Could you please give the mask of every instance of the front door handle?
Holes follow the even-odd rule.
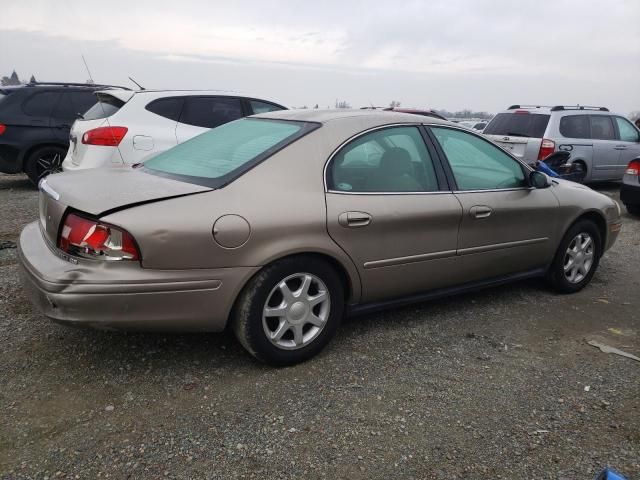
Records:
[[[625,145],[618,145],[613,148],[616,150],[627,150],[628,147]]]
[[[477,219],[481,219],[489,217],[492,213],[492,208],[488,206],[482,205],[478,205],[470,208],[470,214],[473,218]]]
[[[353,211],[348,212],[344,212],[339,215],[338,220],[339,224],[344,227],[353,228],[363,227],[369,225],[372,219],[371,215],[365,212]]]

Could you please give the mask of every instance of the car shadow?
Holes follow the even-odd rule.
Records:
[[[29,191],[33,191],[38,188],[32,184],[26,175],[22,174],[0,174],[0,190],[8,190]]]

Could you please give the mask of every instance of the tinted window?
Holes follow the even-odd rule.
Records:
[[[83,118],[86,120],[92,120],[106,118],[116,113],[125,103],[125,102],[113,96],[106,94],[97,94],[98,102],[93,105],[90,109],[83,114]]]
[[[146,161],[143,167],[149,171],[196,183],[215,187],[223,185],[280,148],[292,142],[312,129],[317,128],[317,124],[298,122],[255,119],[248,118],[228,123],[189,140]]]
[[[613,124],[611,117],[607,116],[593,116],[589,116],[591,125],[591,139],[615,140],[616,138],[615,132]]]
[[[590,138],[590,132],[589,119],[587,115],[570,115],[570,116],[561,117],[559,129],[562,136],[569,138],[588,139]]]
[[[49,117],[61,93],[58,92],[47,91],[49,92],[37,92],[27,99],[23,105],[23,112],[30,116]]]
[[[439,190],[437,180],[432,160],[417,127],[395,127],[377,131],[361,136],[345,146],[334,158],[328,173],[328,186],[331,190],[355,192],[418,192]]]
[[[620,140],[630,142],[637,142],[640,140],[640,136],[637,129],[627,120],[621,117],[614,117],[618,127]]]
[[[524,170],[520,164],[501,150],[488,142],[472,134],[458,130],[438,127],[432,127],[432,131],[445,153],[454,175],[459,190],[477,190],[515,188],[526,186]]]
[[[543,138],[550,116],[541,114],[519,113],[500,113],[493,118],[485,128],[483,133],[493,135],[500,135],[539,138]]]
[[[213,128],[231,121],[242,117],[242,110],[240,100],[235,98],[213,97],[187,97],[184,109],[179,122],[200,127],[209,128]]]
[[[155,100],[150,103],[146,106],[146,110],[171,120],[176,121],[179,119],[182,109],[184,101],[183,98],[173,97],[175,98],[166,98]]]
[[[71,122],[86,112],[89,108],[95,104],[97,100],[95,95],[91,92],[63,92],[53,114],[53,118]]]
[[[254,114],[264,113],[274,111],[282,110],[282,107],[277,106],[273,104],[268,103],[254,100],[249,100],[250,105],[252,110]]]

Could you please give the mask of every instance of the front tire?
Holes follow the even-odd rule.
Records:
[[[344,288],[339,276],[332,266],[320,259],[310,256],[297,256],[283,259],[264,268],[246,286],[240,296],[234,310],[232,325],[237,338],[247,351],[259,360],[275,366],[291,365],[305,361],[319,353],[334,336],[340,323],[344,309]]]
[[[626,210],[627,210],[629,214],[636,216],[640,216],[640,205],[631,205],[625,204]]]
[[[57,146],[46,146],[37,149],[26,159],[25,163],[24,170],[32,183],[37,186],[40,180],[50,174],[62,171],[62,162],[66,153],[64,148]]]
[[[597,226],[594,222],[585,219],[577,222],[567,231],[561,242],[547,275],[548,282],[553,289],[560,293],[575,293],[584,288],[591,280],[598,266],[600,257],[602,253],[602,239]]]

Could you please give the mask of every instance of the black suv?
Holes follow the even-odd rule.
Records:
[[[50,173],[60,170],[62,161],[68,149],[70,127],[73,122],[97,102],[94,91],[112,88],[123,88],[93,84],[54,83],[33,83],[22,86],[8,87],[0,87],[0,173],[16,173],[25,172],[33,183],[37,184],[39,179]]]

